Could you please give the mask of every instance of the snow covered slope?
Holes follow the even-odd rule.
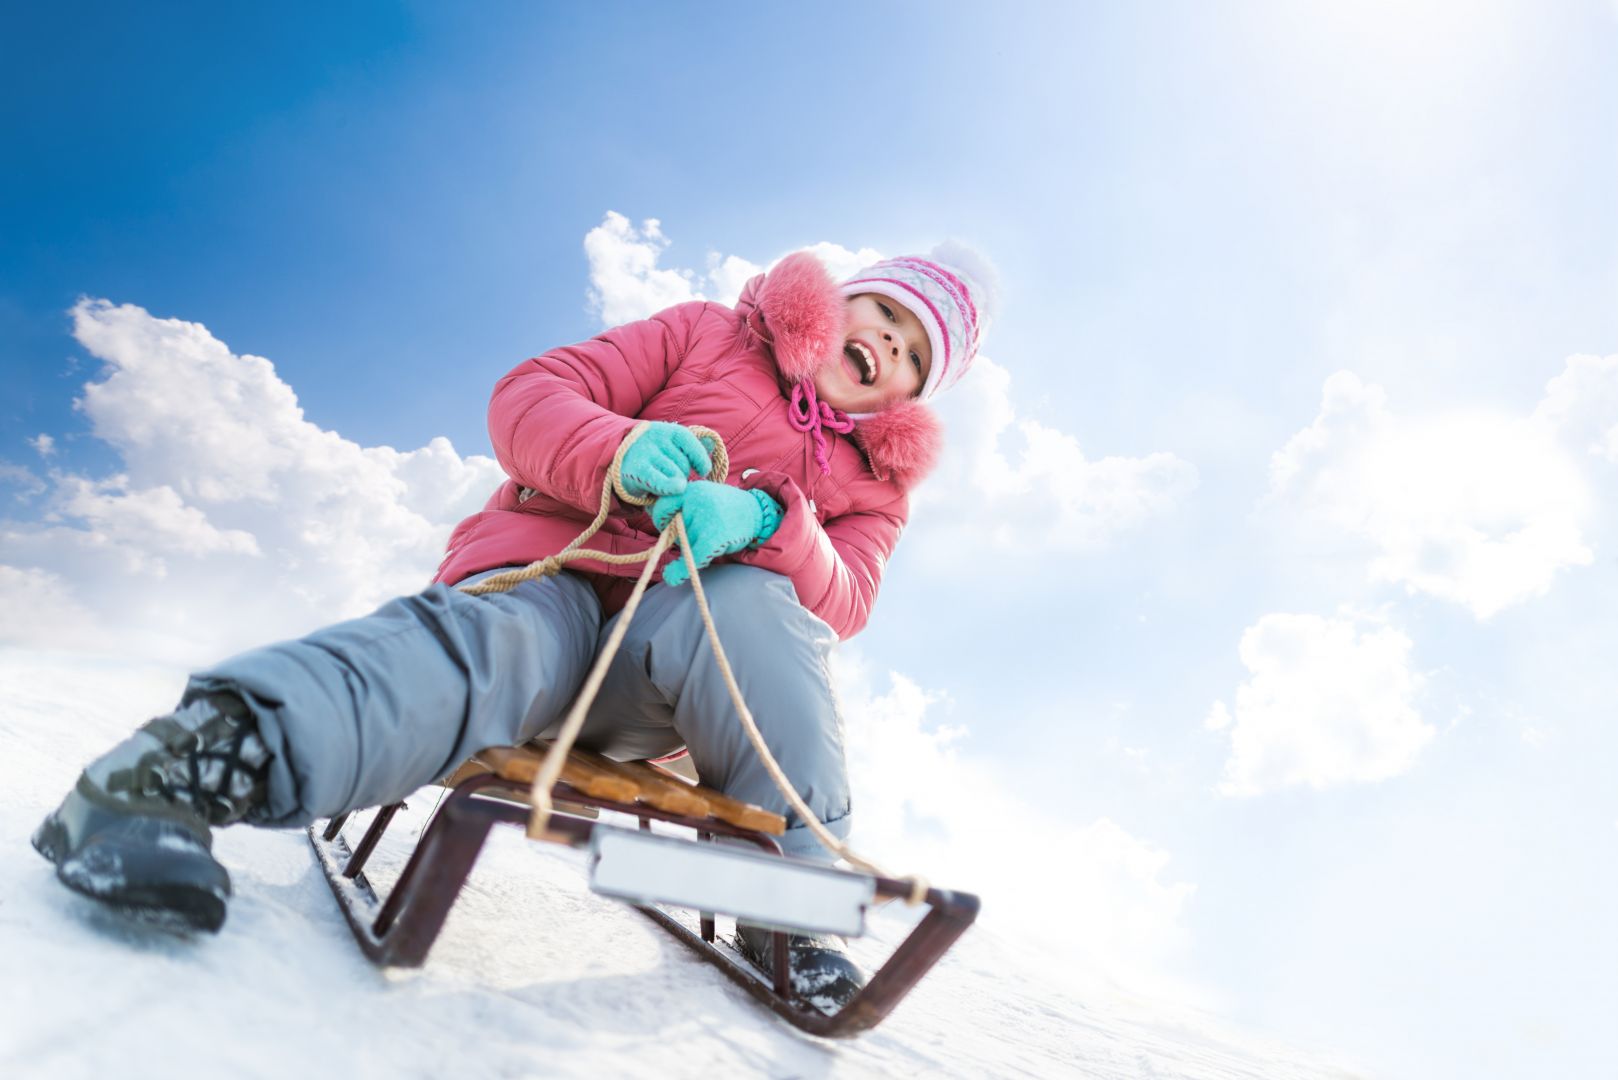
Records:
[[[0,650],[0,743],[7,763],[0,815],[0,1075],[8,1078],[428,1076],[1030,1076],[1254,1078],[1340,1078],[1351,1075],[1303,1053],[1222,1032],[1212,1022],[1107,994],[1059,986],[1016,958],[1024,947],[977,926],[880,1029],[848,1044],[817,1040],[792,1031],[634,911],[588,893],[576,853],[526,842],[516,830],[497,830],[426,968],[413,972],[379,972],[355,948],[301,832],[224,829],[216,842],[238,893],[218,938],[186,940],[128,925],[60,887],[27,842],[31,829],[68,787],[85,760],[173,702],[181,681],[173,671],[81,656]],[[430,790],[417,797],[378,855],[380,880],[436,797]]]

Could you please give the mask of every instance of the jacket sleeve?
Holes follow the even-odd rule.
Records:
[[[741,481],[740,487],[764,489],[781,503],[785,511],[778,530],[762,545],[735,555],[733,561],[771,570],[791,578],[800,603],[832,627],[841,639],[848,639],[865,627],[871,613],[887,562],[898,541],[908,515],[908,497],[899,493],[886,505],[863,509],[820,523],[798,483],[785,473],[760,471]]]
[[[620,442],[634,428],[647,401],[665,385],[687,355],[695,322],[706,305],[699,300],[669,308],[648,319],[619,326],[585,342],[553,350],[517,366],[497,383],[490,402],[489,429],[495,456],[508,476],[518,483],[593,514],[598,507],[604,478]]]

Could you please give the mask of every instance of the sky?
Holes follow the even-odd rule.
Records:
[[[763,5],[486,6],[475,17],[434,5],[8,12],[0,42],[0,644],[186,667],[360,611],[426,580],[451,526],[499,481],[482,421],[492,383],[519,360],[692,295],[727,301],[748,273],[806,246],[839,267],[961,239],[996,262],[1003,301],[973,376],[938,404],[951,440],[888,572],[874,621],[839,657],[863,847],[985,895],[985,918],[1019,928],[1062,966],[1335,1054],[1376,1076],[1586,1075],[1613,1070],[1598,1030],[1618,1004],[1618,936],[1603,900],[1618,890],[1618,798],[1600,766],[1615,759],[1618,448],[1618,9],[1610,3],[1276,3],[824,6],[812,17]]]

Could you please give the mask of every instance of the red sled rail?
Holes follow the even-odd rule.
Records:
[[[378,966],[419,967],[424,962],[495,823],[525,828],[529,819],[528,783],[485,772],[455,784],[424,831],[391,892],[379,898],[363,869],[402,803],[381,808],[352,852],[341,833],[347,814],[308,829],[309,836],[335,897],[362,951]],[[773,934],[773,974],[767,977],[716,944],[713,912],[698,912],[698,931],[657,905],[633,905],[794,1027],[817,1036],[845,1039],[867,1031],[885,1019],[976,918],[980,902],[974,894],[928,887],[923,902],[929,909],[861,990],[838,1011],[828,1014],[793,992],[787,969],[787,933]],[[700,818],[590,794],[563,782],[556,783],[552,799],[636,816],[644,831],[655,821],[693,829],[700,843],[728,835],[784,859],[770,834],[710,817]],[[612,828],[588,819],[555,812],[546,824],[549,832],[575,847],[588,846],[596,828]],[[878,901],[910,896],[911,883],[877,876],[874,895]]]

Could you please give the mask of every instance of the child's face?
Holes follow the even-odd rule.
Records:
[[[923,388],[932,361],[930,343],[922,323],[911,311],[882,294],[862,293],[847,299],[844,351],[837,361],[824,365],[813,378],[817,398],[847,413],[875,412],[898,399],[915,396]]]

